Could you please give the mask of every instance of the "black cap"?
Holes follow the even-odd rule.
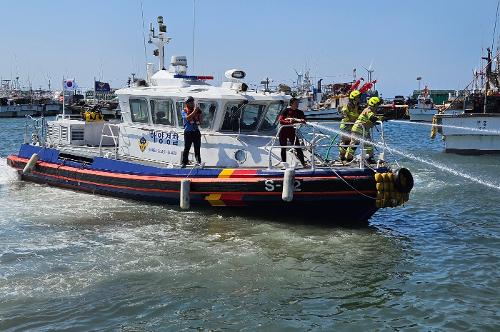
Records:
[[[185,103],[194,102],[194,98],[191,96],[189,96],[185,98],[184,101]]]

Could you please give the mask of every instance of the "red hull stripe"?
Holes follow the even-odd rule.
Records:
[[[168,176],[158,176],[138,175],[100,171],[95,170],[83,169],[39,161],[37,165],[54,169],[58,169],[85,174],[90,174],[115,178],[121,178],[139,180],[168,181],[179,181],[186,178],[185,176],[176,177]],[[223,182],[234,182],[234,179],[238,178],[238,182],[256,182],[271,178],[283,178],[280,176],[257,175],[257,170],[239,170],[235,169],[229,177],[212,177],[208,178],[198,177],[189,177],[192,182],[202,183]],[[296,176],[297,179],[314,181],[315,180],[330,180],[338,178],[333,176],[326,177],[322,176],[306,177]],[[8,159],[19,162],[27,163],[29,159],[22,158],[15,156],[9,156]],[[373,176],[343,176],[344,179],[362,179],[373,178]],[[255,173],[254,178],[249,178],[247,177],[253,173]],[[236,176],[241,174],[241,177]]]
[[[104,187],[149,192],[179,193],[179,190],[172,190],[148,188],[132,187],[117,185],[106,184],[95,182],[60,176],[56,176],[34,171],[32,171],[33,174],[37,174],[41,176],[63,180],[88,184]],[[223,199],[227,200],[240,199],[244,196],[276,196],[281,195],[281,192],[233,192],[229,193],[225,192],[197,191],[191,191],[195,194],[221,194]],[[329,195],[327,196],[350,195],[359,195],[359,193],[355,191],[338,191],[336,192],[295,192],[294,195],[299,196],[310,196],[315,195],[320,196]],[[368,195],[375,195],[376,191],[359,191],[362,193]]]

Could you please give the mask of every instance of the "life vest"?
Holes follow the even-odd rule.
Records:
[[[198,114],[194,116],[191,121],[188,122],[191,124],[196,124],[198,127],[201,124],[200,119],[200,114],[199,116]],[[193,112],[196,112],[196,108],[191,111],[186,107],[185,106],[184,111],[187,114],[185,115],[189,115]]]
[[[97,122],[102,121],[104,120],[103,115],[98,112],[90,111],[85,111],[85,121],[88,122]]]

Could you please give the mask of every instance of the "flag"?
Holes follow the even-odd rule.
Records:
[[[77,89],[78,87],[78,86],[75,80],[64,80],[63,83],[63,89],[66,91],[73,91]]]
[[[97,81],[95,81],[95,91],[98,92],[109,92],[111,91],[109,83]]]

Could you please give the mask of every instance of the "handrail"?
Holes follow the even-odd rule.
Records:
[[[32,144],[38,143],[45,148],[46,145],[46,136],[45,129],[47,123],[44,117],[42,116],[39,118],[35,118],[30,115],[25,115],[24,138],[24,143],[34,143]],[[28,137],[30,129],[31,131],[31,137]]]
[[[331,137],[321,132],[318,133],[315,126],[313,126],[312,135],[311,139],[303,138],[306,144],[304,145],[289,145],[283,146],[279,145],[275,145],[280,133],[283,128],[289,128],[293,127],[297,130],[305,124],[292,124],[290,125],[284,125],[280,126],[276,134],[272,139],[270,143],[265,146],[269,149],[268,158],[268,168],[272,169],[272,150],[284,148],[295,149],[299,148],[309,150],[311,154],[310,158],[311,164],[311,169],[314,170],[316,166],[316,158],[319,158],[324,164],[325,160],[316,155],[317,149],[323,147],[331,147],[332,143],[326,144],[319,144],[322,140]],[[361,156],[359,164],[359,168],[364,168],[365,152],[364,144],[359,141],[356,147],[360,147],[360,152]],[[362,129],[362,136],[365,137],[366,130],[365,126],[361,125]],[[345,124],[352,125],[355,123],[345,122]],[[351,144],[345,145],[346,144],[340,146],[348,147]],[[338,122],[326,122],[338,124]],[[382,134],[382,141],[384,138]]]
[[[115,159],[118,159],[118,140],[119,136],[120,128],[119,124],[104,122],[103,125],[101,133],[100,141],[99,146],[99,154],[102,158],[103,155],[102,150],[102,146],[103,138],[105,137],[112,138],[114,144],[115,154]],[[118,129],[118,133],[116,137],[113,132],[112,127],[117,127]],[[107,128],[109,129],[110,135],[106,135],[104,132],[106,127]]]

